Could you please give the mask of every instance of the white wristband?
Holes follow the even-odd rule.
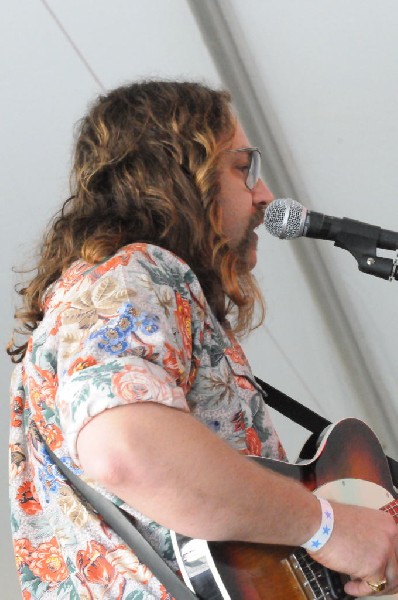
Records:
[[[329,502],[322,498],[317,498],[320,503],[322,511],[322,518],[320,527],[316,533],[305,543],[300,545],[307,551],[317,551],[323,547],[329,539],[333,531],[334,517],[333,509]]]

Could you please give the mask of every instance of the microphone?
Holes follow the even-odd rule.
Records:
[[[294,239],[300,237],[306,237],[334,241],[336,246],[346,249],[357,259],[360,270],[387,279],[395,278],[397,267],[396,260],[376,256],[376,248],[391,250],[398,250],[398,233],[352,219],[329,216],[314,211],[310,211],[298,202],[289,198],[287,199],[277,199],[270,203],[265,211],[264,222],[266,228],[270,234],[281,239]]]

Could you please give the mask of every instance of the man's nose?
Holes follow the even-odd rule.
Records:
[[[263,181],[262,179],[259,179],[254,187],[252,191],[253,197],[253,203],[257,205],[257,204],[261,204],[267,206],[274,200],[274,196],[271,191]]]

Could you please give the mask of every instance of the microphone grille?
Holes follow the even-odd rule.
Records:
[[[293,239],[302,236],[307,213],[307,209],[301,204],[293,199],[288,198],[286,199],[276,199],[269,204],[265,211],[264,218],[264,224],[268,232],[272,235],[282,239]]]

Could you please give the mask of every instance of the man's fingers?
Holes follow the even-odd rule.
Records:
[[[369,582],[373,585],[384,581],[383,577],[377,578],[374,577],[367,580],[353,580],[349,581],[345,584],[344,589],[347,594],[351,596],[358,597],[363,597],[367,596],[376,595],[377,593],[371,586],[368,582]]]

